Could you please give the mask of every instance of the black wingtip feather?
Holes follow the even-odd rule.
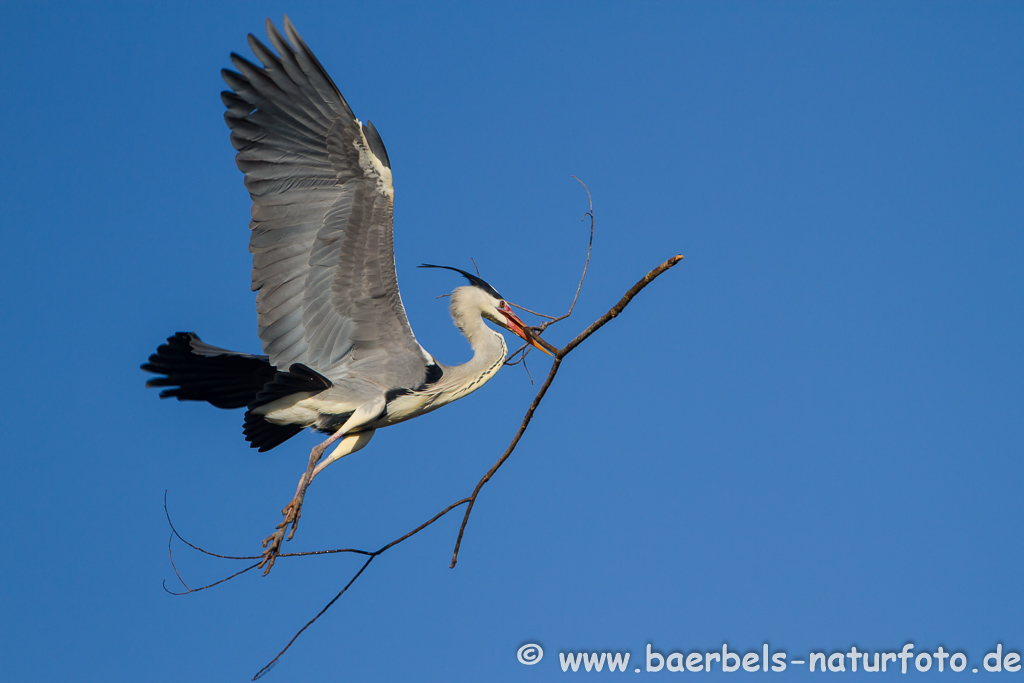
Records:
[[[386,148],[378,131],[368,119],[363,128],[372,152],[389,170],[391,167]]]

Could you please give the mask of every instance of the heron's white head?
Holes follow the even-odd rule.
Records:
[[[458,272],[468,279],[471,284],[457,288],[451,294],[450,310],[453,320],[458,328],[469,338],[473,322],[481,318],[488,320],[514,333],[528,343],[548,354],[552,355],[540,342],[538,338],[513,311],[505,299],[492,287],[479,277],[456,268],[424,264],[422,267],[444,268]]]

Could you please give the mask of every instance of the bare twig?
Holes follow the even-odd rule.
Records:
[[[678,255],[667,260],[652,270],[639,281],[622,297],[618,303],[561,349],[557,350],[552,366],[544,382],[527,411],[519,428],[505,452],[498,459],[491,468],[479,481],[469,499],[453,552],[450,567],[455,567],[464,532],[478,495],[483,486],[488,482],[513,452],[527,428],[559,369],[562,361],[568,354],[609,321],[619,315],[636,295],[656,278],[682,260],[684,256]]]
[[[207,555],[223,559],[238,560],[243,560],[262,559],[262,556],[232,556],[213,553],[193,544],[182,537],[175,527],[170,517],[167,502],[167,492],[165,489],[163,508],[164,506],[165,516],[174,536],[191,548]]]
[[[209,584],[201,586],[197,588],[191,588],[186,585],[186,591],[176,592],[167,588],[165,580],[163,586],[164,590],[169,594],[177,596],[186,595],[202,591],[211,588],[228,581],[259,566],[259,561],[249,566],[224,578]],[[178,574],[179,580],[184,584],[184,582]],[[174,570],[177,575],[178,573],[176,567]]]
[[[252,560],[261,558],[254,556],[231,556],[214,553],[206,550],[188,541],[182,537],[175,527],[170,516],[167,503],[167,492],[165,489],[164,500],[164,506],[165,516],[172,531],[168,541],[168,552],[171,565],[178,579],[186,590],[181,592],[172,591],[166,587],[166,581],[162,582],[165,591],[173,595],[185,595],[208,589],[225,582],[247,572],[259,565],[259,562],[213,583],[201,586],[197,588],[191,588],[184,580],[178,571],[173,557],[172,542],[175,537],[191,548],[206,555],[223,559],[238,560]]]
[[[192,590],[183,579],[178,571],[173,557],[172,544],[174,537],[173,533],[169,536],[168,543],[168,552],[171,565],[179,581],[188,593]],[[176,595],[183,594],[178,592],[170,591],[166,585],[166,579],[163,582],[163,587],[166,592]]]
[[[452,510],[471,501],[468,497],[450,505],[429,520],[411,531],[387,544],[374,552],[358,551],[347,549],[343,549],[332,551],[318,551],[309,554],[320,554],[332,552],[357,552],[368,556],[365,562],[336,596],[329,601],[318,614],[308,621],[293,637],[287,644],[272,660],[253,676],[252,680],[257,680],[273,667],[280,658],[303,632],[323,615],[351,586],[359,577],[376,557],[431,525]],[[278,557],[285,557],[285,554]]]
[[[563,358],[599,329],[612,319],[618,316],[639,292],[662,274],[684,259],[683,255],[677,255],[670,258],[652,270],[639,281],[621,298],[619,302],[600,318],[578,335],[557,353],[557,358]]]
[[[590,227],[587,254],[584,267],[571,305],[568,311],[563,315],[547,321],[533,328],[538,334],[542,332],[549,326],[571,316],[578,299],[583,284],[588,270],[592,250],[594,229],[594,213],[592,197],[586,184],[575,176],[571,176],[575,179],[583,186],[588,196],[589,210],[581,220],[585,220],[588,216],[590,219]]]
[[[524,344],[515,351],[510,354],[505,361],[505,365],[513,366],[523,362],[525,358],[525,349],[529,346]],[[512,360],[516,355],[521,355],[517,360]]]
[[[522,358],[522,362],[523,368],[527,374],[531,385],[534,385],[534,380],[528,368],[526,361],[526,357],[525,352]]]
[[[338,594],[326,604],[318,614],[311,619],[300,629],[295,634],[285,647],[266,665],[255,674],[251,680],[255,681],[260,678],[275,665],[280,658],[291,646],[305,630],[321,617],[348,589],[358,578],[369,565],[375,559],[376,555],[370,555],[361,567]]]
[[[173,557],[171,542],[175,536],[190,547],[204,554],[222,559],[241,560],[253,559],[262,560],[262,556],[241,557],[218,554],[208,551],[184,539],[175,529],[166,508],[165,499],[165,513],[173,533],[169,540],[168,549],[169,556],[172,567],[179,580],[187,590],[182,592],[177,592],[167,589],[165,580],[164,585],[165,591],[173,595],[185,595],[207,589],[222,583],[259,566],[260,562],[243,569],[213,583],[196,588],[192,588],[188,586],[178,572]],[[301,557],[345,553],[364,555],[370,557],[374,557],[421,531],[438,520],[452,510],[468,502],[468,497],[450,505],[425,523],[404,535],[375,551],[351,548],[343,548],[287,553],[279,554],[278,558],[293,557]]]
[[[417,527],[374,551],[348,548],[281,554],[278,558],[344,553],[360,554],[366,557],[365,561],[344,586],[322,609],[299,630],[279,653],[252,678],[258,679],[274,666],[301,634],[321,617],[353,584],[378,556],[435,523],[457,507],[466,506],[454,546],[450,567],[455,568],[468,522],[480,492],[513,453],[533,418],[536,411],[551,385],[565,357],[608,322],[619,315],[640,291],[684,258],[680,254],[668,259],[650,271],[627,291],[616,304],[560,349],[541,339],[537,339],[553,353],[553,361],[548,374],[527,410],[525,416],[507,448],[477,483],[471,495],[453,503]],[[588,270],[594,230],[593,204],[591,199],[590,210],[584,217],[590,216],[591,224],[586,263],[572,303],[567,313],[557,318],[536,314],[550,319],[532,329],[538,334],[554,323],[569,317],[573,311]],[[173,535],[191,548],[209,556],[235,560],[262,560],[262,556],[230,556],[210,552],[185,540],[175,529],[168,512],[165,493],[164,509]],[[189,587],[179,574],[171,556],[172,568],[187,591],[175,595],[188,594],[215,586],[259,566],[259,562],[214,583],[195,589]],[[524,362],[527,351],[524,346],[512,353],[506,362],[512,364]],[[518,354],[522,354],[519,360],[511,361]]]
[[[520,426],[506,450],[479,481],[469,499],[469,503],[461,524],[453,552],[450,568],[454,568],[457,562],[458,554],[470,514],[481,489],[505,462],[514,450],[531,421],[536,410],[551,384],[561,362],[561,358],[556,356],[548,375],[527,411],[525,416]]]
[[[588,196],[589,209],[582,219],[590,218],[590,227],[587,252],[584,267],[572,302],[568,311],[560,316],[551,316],[533,311],[525,307],[509,302],[513,306],[534,315],[549,319],[539,325],[530,328],[539,335],[551,325],[561,321],[571,316],[577,301],[588,270],[592,250],[594,229],[594,214],[592,197],[586,184],[574,175],[572,177],[582,185]],[[510,355],[506,360],[505,365],[514,365],[525,361],[526,356],[532,348],[529,344],[524,344]],[[542,344],[551,352],[556,350],[541,339]],[[520,360],[510,362],[512,358],[522,352]]]
[[[538,332],[543,331],[548,326],[562,319],[568,318],[572,314],[588,270],[590,258],[592,250],[594,227],[594,213],[592,197],[586,184],[575,175],[571,176],[578,181],[584,188],[588,196],[589,210],[581,220],[586,219],[589,215],[590,221],[590,227],[587,254],[585,263],[582,274],[575,293],[573,301],[567,313],[559,318],[555,318],[539,327]]]
[[[554,320],[556,316],[552,316],[540,313],[532,310],[520,305],[510,302],[506,302],[510,305],[514,307],[534,315],[545,318],[549,319]]]

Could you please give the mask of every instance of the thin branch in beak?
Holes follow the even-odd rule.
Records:
[[[554,356],[558,351],[558,349],[541,338],[528,326],[509,310],[499,310],[506,317],[509,329],[526,341],[528,344],[541,350],[549,355]]]
[[[520,305],[514,303],[510,301],[506,301],[509,305],[519,309],[536,316],[554,320],[557,316],[552,316],[540,313],[532,310]]]

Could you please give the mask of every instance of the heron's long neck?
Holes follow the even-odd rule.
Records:
[[[502,335],[488,327],[479,314],[470,315],[456,323],[469,342],[475,354],[468,362],[455,366],[445,366],[443,378],[438,384],[445,403],[458,399],[476,390],[494,376],[503,365],[508,350]]]

